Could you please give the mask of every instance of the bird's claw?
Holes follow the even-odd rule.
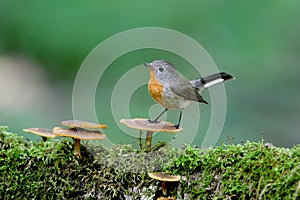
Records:
[[[159,123],[161,121],[157,120],[150,120],[149,118],[148,122],[151,123]]]

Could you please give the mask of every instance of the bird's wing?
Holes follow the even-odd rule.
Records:
[[[169,85],[169,89],[175,94],[180,97],[184,98],[186,100],[190,100],[194,101],[201,102],[208,104],[199,93],[192,85],[188,80],[182,79],[180,79],[176,81],[176,83]]]

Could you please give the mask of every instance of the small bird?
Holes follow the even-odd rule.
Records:
[[[154,120],[148,120],[152,123],[157,123],[159,119],[164,113],[170,109],[173,110],[180,110],[180,113],[178,123],[174,126],[178,129],[180,126],[181,119],[183,111],[192,101],[208,104],[199,93],[204,89],[213,85],[226,81],[234,79],[233,76],[225,72],[214,74],[206,77],[195,79],[190,81],[181,74],[176,69],[170,62],[163,60],[156,60],[151,63],[144,63],[144,65],[150,69],[150,79],[148,83],[148,90],[150,94],[154,100],[165,108]]]

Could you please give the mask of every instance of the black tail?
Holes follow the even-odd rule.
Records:
[[[190,81],[193,86],[198,90],[200,90],[209,87],[218,83],[219,83],[234,79],[235,78],[231,75],[225,72],[221,72],[221,73],[214,74],[209,76],[197,79]]]

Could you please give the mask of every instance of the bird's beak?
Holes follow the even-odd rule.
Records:
[[[150,63],[144,63],[145,66],[149,68],[153,67],[152,66],[152,64]]]

